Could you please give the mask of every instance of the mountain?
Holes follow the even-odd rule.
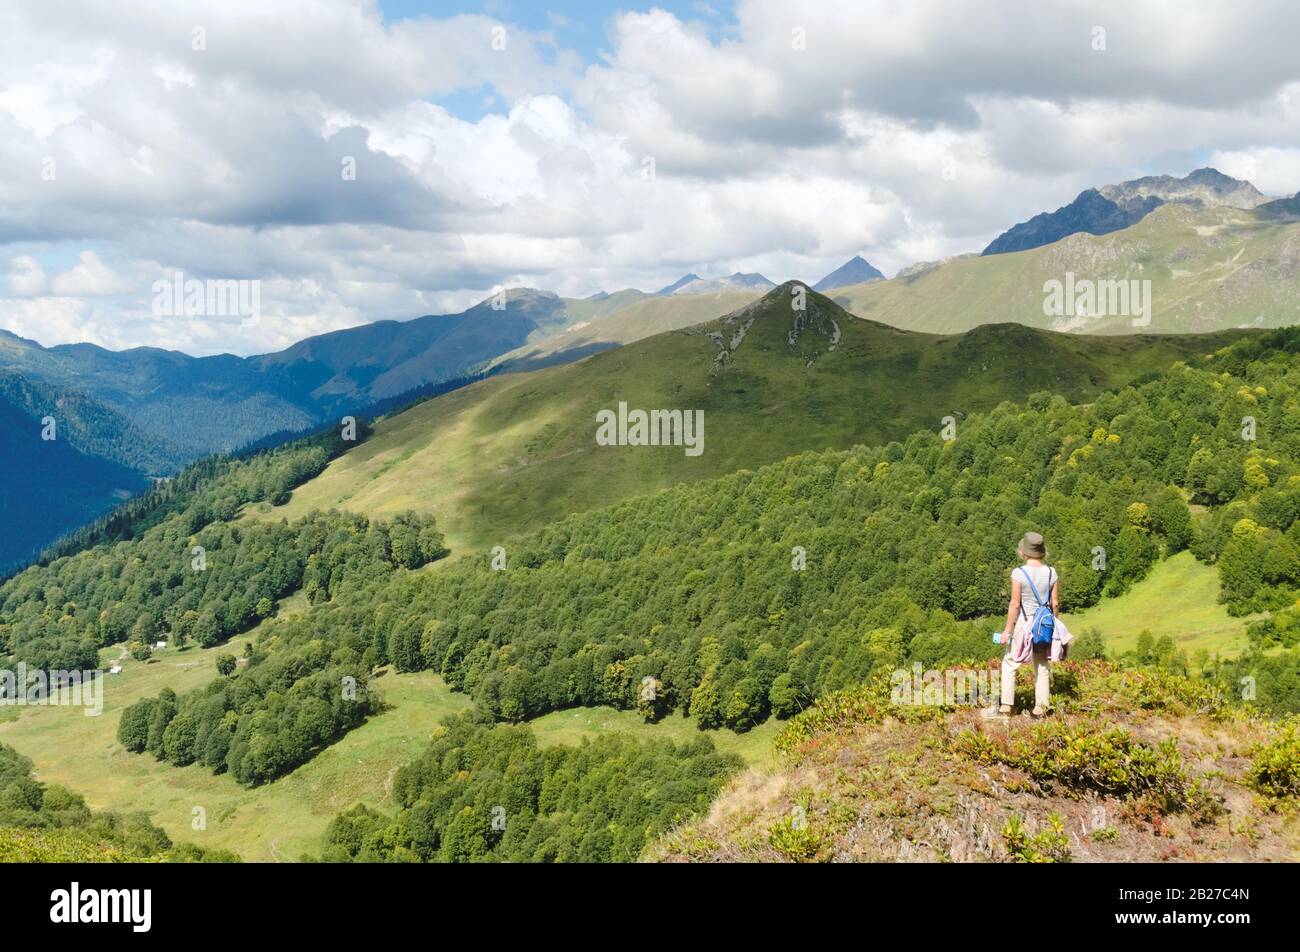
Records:
[[[675,293],[681,288],[693,282],[701,281],[700,277],[693,273],[688,273],[670,284],[660,289],[656,294],[660,296],[667,296]]]
[[[1257,211],[1261,216],[1282,218],[1293,217],[1300,217],[1300,191],[1293,197],[1279,199],[1265,203],[1257,207]]]
[[[820,293],[806,289],[807,311],[792,311],[793,281],[723,317],[544,370],[491,377],[378,422],[374,435],[300,488],[276,517],[341,506],[379,515],[409,508],[435,512],[454,552],[473,550],[577,512],[675,484],[747,469],[805,450],[889,442],[921,428],[937,430],[944,415],[969,413],[1043,389],[1081,400],[1183,357],[1213,350],[1240,335],[1231,333],[1202,338],[1168,336],[1074,337],[1003,323],[947,337],[911,332],[856,318]],[[595,441],[597,412],[617,409],[621,401],[631,408],[702,410],[706,428],[704,453],[688,457],[681,448],[600,447]]]
[[[1193,171],[1181,179],[1169,175],[1149,176],[1101,188],[1100,192],[1106,198],[1125,208],[1141,208],[1154,199],[1161,203],[1173,202],[1201,207],[1225,206],[1242,209],[1251,209],[1268,202],[1269,198],[1248,182],[1230,177],[1213,168],[1207,167]]]
[[[48,347],[0,330],[0,395],[5,396],[6,460],[22,460],[0,479],[6,500],[0,542],[0,571],[28,557],[68,531],[99,516],[122,497],[147,486],[146,476],[166,476],[202,456],[309,429],[348,414],[357,414],[476,371],[502,353],[552,335],[567,326],[597,320],[648,296],[633,289],[582,301],[567,300],[545,291],[513,288],[457,314],[427,316],[404,322],[382,321],[306,339],[278,353],[245,358],[226,355],[199,358],[151,347],[116,352],[86,343]],[[64,441],[44,447],[31,447],[29,438],[46,414],[55,417]],[[43,499],[44,515],[31,507],[34,499]]]
[[[154,472],[164,472],[184,461],[212,451],[227,452],[274,432],[300,430],[431,384],[456,378],[531,340],[546,338],[572,323],[599,318],[646,296],[631,289],[597,300],[571,301],[545,291],[512,288],[459,313],[427,316],[407,321],[380,321],[305,339],[278,353],[243,358],[227,355],[197,358],[176,352],[142,347],[116,353],[87,343],[49,347],[0,331],[0,368],[60,390],[82,392],[125,417],[145,433],[173,450]]]
[[[860,256],[855,256],[847,262],[824,277],[812,286],[815,291],[824,292],[842,287],[883,279],[884,275]]]
[[[0,374],[0,482],[0,575],[36,554],[54,538],[96,518],[126,498],[148,487],[148,482],[132,464],[159,462],[153,454],[166,451],[153,445],[126,421],[81,395],[65,396],[11,374]],[[44,421],[54,417],[52,432]]]
[[[956,255],[937,260],[916,262],[900,269],[895,275],[895,279],[910,278],[944,264],[961,259],[977,257],[974,252]]]
[[[537,369],[571,361],[665,332],[696,325],[736,309],[762,295],[759,289],[733,289],[706,293],[647,297],[607,315],[588,321],[579,321],[553,336],[526,344],[497,358],[488,368],[495,373]]]
[[[1196,333],[1242,327],[1280,327],[1300,322],[1300,221],[1266,205],[1254,210],[1220,207],[1200,207],[1172,202],[1162,206],[1131,227],[1100,236],[1077,233],[1052,244],[1009,255],[990,255],[955,259],[903,276],[833,291],[834,299],[856,315],[908,329],[955,334],[991,322],[1010,321],[1063,332],[1097,334],[1160,333]],[[1090,302],[1079,294],[1087,284],[1105,291]],[[1099,285],[1110,281],[1124,281],[1123,285]],[[1078,293],[1065,294],[1067,284]]]
[[[1229,177],[1211,167],[1194,171],[1182,179],[1166,175],[1145,177],[1096,189],[1086,189],[1069,204],[1049,213],[1042,213],[1009,229],[988,245],[982,253],[988,255],[1020,251],[1045,245],[1079,232],[1100,235],[1130,227],[1164,204],[1175,203],[1198,207],[1227,207],[1251,210],[1269,200],[1249,183]]]
[[[691,273],[658,292],[662,296],[713,293],[730,290],[752,289],[767,290],[776,285],[761,274],[736,272],[731,275],[714,279],[703,279]]]

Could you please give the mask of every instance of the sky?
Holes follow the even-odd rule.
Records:
[[[1080,190],[1147,174],[1178,174],[1209,164],[1277,196],[1300,191],[1300,29],[1291,0],[955,3],[951,0],[742,0],[728,2],[421,2],[417,0],[10,0],[0,7],[0,262],[0,327],[47,345],[85,341],[116,349],[152,345],[196,354],[273,352],[305,337],[367,322],[457,311],[506,287],[531,286],[577,298],[630,286],[652,291],[691,271],[709,278],[738,271],[814,281],[859,253],[889,275],[909,264],[978,250],[1013,223],[1068,203]],[[258,319],[167,312],[157,288],[180,280],[257,282]]]

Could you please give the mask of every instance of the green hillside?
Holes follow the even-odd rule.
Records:
[[[99,517],[126,498],[149,487],[147,476],[170,472],[184,459],[184,453],[151,435],[108,406],[73,389],[53,386],[0,369],[0,493],[0,575],[36,556],[50,541]],[[7,341],[0,332],[0,362]]]
[[[1151,280],[1151,322],[1144,330],[1154,333],[1197,333],[1241,327],[1278,327],[1300,322],[1300,220],[1273,213],[1220,207],[1199,209],[1172,204],[1157,209],[1134,226],[1102,236],[1078,233],[1046,246],[1014,253],[958,258],[903,277],[837,289],[833,298],[858,316],[909,329],[951,334],[994,322],[1013,321],[1031,326],[1078,333],[1126,334],[1135,332],[1131,316],[1049,316],[1044,313],[1044,283],[1053,280],[1065,282],[1067,272],[1092,281],[1114,279]]]
[[[639,829],[661,831],[740,765],[727,751],[762,763],[762,736],[815,700],[906,664],[945,666],[990,658],[986,618],[1005,602],[1012,541],[1029,525],[1047,533],[1071,615],[1157,580],[1162,560],[1186,549],[1220,576],[1223,605],[1238,616],[1291,604],[1300,586],[1289,544],[1300,502],[1295,333],[1255,334],[1203,355],[1222,340],[1070,338],[1007,325],[953,338],[923,337],[854,320],[813,296],[808,310],[792,316],[767,304],[662,340],[712,353],[702,375],[725,411],[746,383],[762,396],[805,375],[833,387],[827,366],[852,367],[870,384],[889,367],[935,366],[944,393],[975,392],[991,347],[1055,346],[1053,385],[1090,397],[1080,406],[1007,372],[1028,396],[959,417],[955,441],[924,425],[901,442],[797,453],[776,462],[577,514],[509,542],[509,568],[495,573],[483,558],[418,568],[438,548],[434,526],[400,518],[366,521],[342,514],[301,515],[278,503],[295,480],[317,473],[329,454],[311,441],[252,458],[195,484],[132,542],[99,546],[25,573],[0,588],[0,634],[11,651],[80,650],[97,643],[115,661],[134,626],[98,607],[123,602],[171,640],[228,588],[266,619],[231,645],[163,652],[150,664],[128,657],[99,719],[65,708],[14,709],[0,736],[35,761],[38,775],[82,789],[91,805],[150,810],[164,829],[182,831],[195,804],[216,818],[197,844],[236,847],[250,858],[292,858],[328,847],[359,859],[382,847],[400,858],[622,858],[643,839],[605,831],[624,807]],[[538,799],[536,788],[516,791],[538,819],[521,842],[492,837],[491,809],[519,778],[500,775],[490,751],[508,748],[552,771],[574,802],[609,787],[602,759],[633,764],[659,801],[568,811]],[[446,774],[441,720],[473,704],[478,724],[454,747],[467,781],[459,814],[436,812],[462,771]],[[231,519],[242,505],[302,547],[303,574],[264,558],[265,533]],[[357,672],[366,706],[319,731],[343,671]],[[1279,712],[1300,707],[1286,676],[1260,682],[1260,702]],[[190,535],[211,540],[212,577],[187,580]],[[1107,371],[1086,356],[1094,345],[1134,387],[1098,392]],[[386,780],[402,762],[426,764],[394,801]],[[672,743],[707,771],[679,788]],[[654,340],[531,377],[574,372],[659,343]],[[1258,419],[1258,442],[1242,441],[1239,420],[1247,411]],[[125,729],[130,712],[147,712],[148,738]],[[1089,568],[1095,544],[1109,550],[1105,573]],[[497,733],[490,721],[530,721],[528,730]],[[249,659],[217,675],[218,654]],[[623,735],[590,752],[574,741]],[[1158,371],[1144,365],[1182,354],[1188,358]],[[248,616],[217,619],[239,633]],[[343,453],[342,460],[372,448],[370,440]],[[716,743],[695,744],[701,726]]]
[[[1190,655],[1202,650],[1227,656],[1239,654],[1248,647],[1247,626],[1253,616],[1232,617],[1220,601],[1221,586],[1216,568],[1197,561],[1190,552],[1182,552],[1158,564],[1147,578],[1135,584],[1131,590],[1115,598],[1106,600],[1069,618],[1072,631],[1097,630],[1103,637],[1108,650],[1118,652],[1135,649],[1140,634],[1147,630],[1156,639],[1167,636]]]
[[[658,334],[699,324],[741,307],[762,296],[759,290],[734,289],[714,292],[647,297],[631,297],[641,292],[620,292],[596,303],[603,306],[601,311],[585,315],[579,309],[584,302],[567,302],[572,322],[566,329],[554,335],[536,338],[492,361],[490,365],[495,372],[533,370],[569,361]]]
[[[151,823],[145,813],[94,812],[81,795],[65,787],[48,783],[34,775],[32,761],[8,745],[0,744],[0,862],[96,862],[233,861],[239,858],[228,851],[210,851],[189,843],[175,845],[164,831]]]
[[[284,512],[299,516],[314,508],[340,507],[370,513],[434,511],[454,553],[482,549],[570,514],[674,485],[762,465],[805,450],[883,444],[921,429],[938,433],[945,415],[960,419],[1008,400],[1022,401],[1033,391],[1052,391],[1076,402],[1163,368],[1175,360],[1209,352],[1232,340],[1239,332],[1207,337],[1148,336],[1103,338],[1059,335],[1013,325],[997,325],[945,337],[907,332],[855,318],[825,297],[808,290],[806,314],[792,311],[791,283],[730,315],[545,371],[490,378],[382,421],[369,441],[336,461],[319,477],[297,490]],[[616,408],[621,400],[636,409],[702,409],[705,422],[704,453],[689,458],[680,447],[600,447],[595,440],[597,411]],[[807,326],[794,345],[789,340],[802,320]]]

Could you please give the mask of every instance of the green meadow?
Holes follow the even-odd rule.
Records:
[[[168,687],[180,692],[204,685],[215,676],[215,656],[225,653],[241,654],[252,633],[210,649],[161,650],[148,664],[119,658],[120,645],[104,651],[103,665],[123,664],[121,675],[106,675],[103,714],[87,717],[79,707],[0,707],[0,739],[33,760],[39,781],[60,784],[82,794],[92,810],[143,811],[175,840],[233,850],[249,861],[291,861],[319,853],[322,832],[333,816],[359,802],[391,813],[388,788],[396,768],[418,757],[443,718],[471,707],[468,696],[452,692],[437,675],[427,672],[397,674],[385,668],[373,683],[388,707],[290,774],[253,790],[197,765],[180,768],[125,751],[116,740],[117,722],[125,706]],[[652,726],[632,712],[603,707],[554,712],[531,723],[542,746],[579,743],[585,738],[616,731],[686,742],[699,734],[693,722],[677,713]],[[709,734],[719,748],[740,754],[754,768],[772,764],[771,738],[780,725],[774,721],[743,735],[724,730]],[[195,807],[205,811],[206,829],[195,829]]]
[[[1072,633],[1076,635],[1089,628],[1098,629],[1111,653],[1133,650],[1142,631],[1149,631],[1156,639],[1167,636],[1190,655],[1202,649],[1224,657],[1236,656],[1247,646],[1246,624],[1260,615],[1233,618],[1218,600],[1220,588],[1218,570],[1197,560],[1185,550],[1156,564],[1148,576],[1123,595],[1105,600],[1086,610],[1065,617]]]

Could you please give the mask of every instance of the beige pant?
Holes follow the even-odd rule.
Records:
[[[1050,645],[1033,645],[1032,658],[1035,674],[1035,706],[1046,709],[1049,704],[1050,682]],[[1001,705],[1012,706],[1014,701],[1016,673],[1023,663],[1014,661],[1009,652],[1002,659],[1001,674]]]

